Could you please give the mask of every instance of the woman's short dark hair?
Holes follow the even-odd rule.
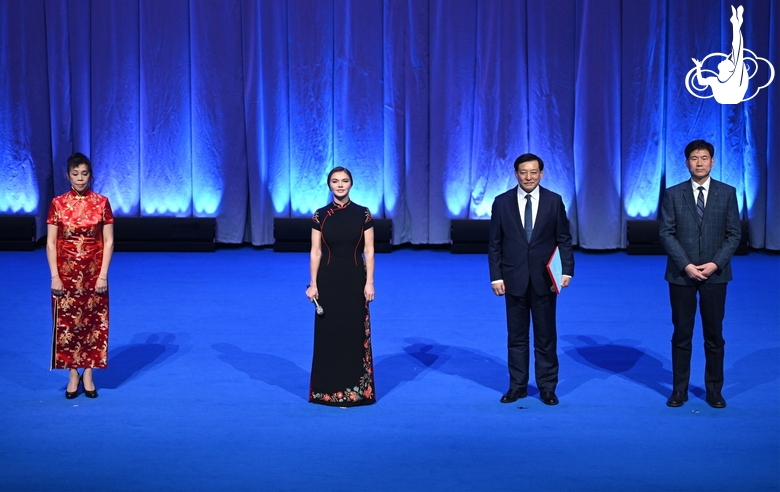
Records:
[[[353,185],[354,185],[354,181],[351,172],[347,169],[344,167],[339,166],[332,168],[328,175],[327,180],[327,184],[329,184],[331,176],[335,173],[338,172],[342,172],[346,173],[349,177]]]
[[[534,154],[530,153],[520,155],[515,161],[514,164],[514,169],[516,173],[521,163],[530,162],[536,160],[539,164],[539,170],[542,171],[544,170],[544,164],[542,159]]]
[[[78,152],[71,155],[67,160],[67,169],[68,175],[71,170],[81,165],[86,165],[88,170],[91,178],[93,175],[92,166],[91,162],[87,156]]]

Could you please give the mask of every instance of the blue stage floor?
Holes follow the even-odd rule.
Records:
[[[691,400],[679,409],[665,407],[671,384],[670,353],[671,323],[663,256],[631,257],[623,253],[577,253],[576,277],[559,299],[560,406],[546,407],[533,395],[506,406],[497,401],[507,387],[504,302],[491,294],[485,256],[404,250],[377,257],[377,301],[371,305],[378,404],[345,410],[306,403],[312,345],[313,309],[303,294],[308,280],[308,255],[242,248],[201,254],[117,253],[110,272],[111,316],[109,369],[94,374],[100,398],[65,400],[66,371],[48,371],[51,323],[48,274],[44,250],[0,253],[0,423],[0,490],[203,490],[510,491],[541,490],[780,490],[780,257],[757,253],[733,259],[735,280],[730,284],[725,321],[727,409],[713,410],[703,400],[703,348],[699,326],[694,341]]]

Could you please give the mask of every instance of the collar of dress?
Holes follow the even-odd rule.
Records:
[[[90,188],[86,188],[84,192],[83,193],[79,193],[78,191],[73,188],[71,188],[70,192],[70,196],[77,199],[83,199],[87,197],[92,192]]]

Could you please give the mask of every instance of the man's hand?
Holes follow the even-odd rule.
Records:
[[[685,267],[685,271],[688,276],[691,280],[700,281],[705,281],[708,277],[704,275],[702,271],[700,266],[696,266],[692,264],[690,264]]]
[[[503,296],[505,293],[505,286],[503,281],[499,282],[498,282],[491,284],[492,289],[495,295],[499,296]]]
[[[571,281],[571,277],[567,275],[562,275],[561,283],[561,287],[563,287],[564,288],[569,286]]]
[[[702,265],[696,266],[699,271],[705,278],[709,278],[718,268],[717,264],[713,262],[709,262]]]

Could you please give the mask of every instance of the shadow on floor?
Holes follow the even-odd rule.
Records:
[[[408,344],[401,352],[383,357],[376,362],[376,369],[379,395],[388,394],[404,382],[412,381],[425,371],[430,369],[441,373],[465,378],[501,393],[507,389],[508,381],[506,362],[471,348],[441,344],[432,339],[411,337],[403,340]],[[529,387],[529,392],[534,391]]]
[[[217,358],[246,374],[252,379],[261,381],[280,388],[307,401],[309,388],[310,373],[289,360],[270,354],[247,352],[234,345],[225,343],[211,345],[219,354]]]
[[[131,380],[139,377],[177,354],[181,356],[183,352],[175,334],[171,333],[142,333],[134,336],[130,344],[123,345],[110,349],[108,357],[108,366],[105,370],[95,371],[95,381],[98,389],[117,389]]]

